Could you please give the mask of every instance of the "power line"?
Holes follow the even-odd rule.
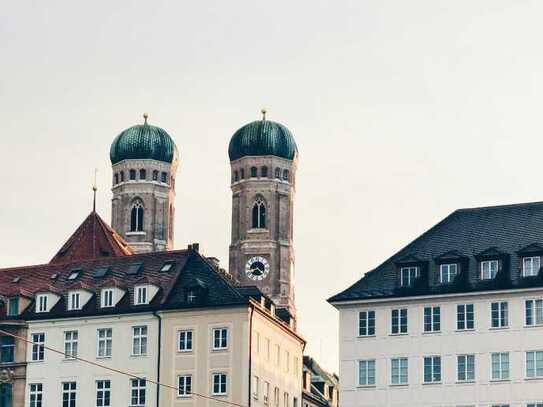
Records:
[[[178,392],[179,388],[171,385],[155,381],[151,379],[143,378],[128,372],[106,366],[80,357],[69,355],[63,352],[40,343],[36,343],[23,337],[14,334],[1,329],[0,328],[0,333],[9,336],[27,343],[27,344],[36,345],[55,353],[95,366],[136,379],[152,383],[158,386],[161,386]],[[203,398],[238,407],[247,407],[247,406],[229,401],[193,392],[190,392],[190,395]]]

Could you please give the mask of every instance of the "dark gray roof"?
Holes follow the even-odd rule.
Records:
[[[366,273],[361,279],[345,290],[330,298],[329,302],[336,302],[383,297],[402,297],[418,295],[437,294],[511,288],[536,287],[543,287],[543,276],[541,272],[535,277],[525,278],[521,276],[521,257],[530,254],[543,255],[543,202],[528,203],[488,207],[461,209],[455,211],[374,269]],[[421,277],[413,288],[399,288],[399,267],[404,264],[415,264],[421,267]],[[489,281],[480,281],[478,260],[494,258],[500,259],[500,270],[496,279]],[[459,264],[461,272],[452,284],[446,285],[439,284],[439,263],[454,262]]]

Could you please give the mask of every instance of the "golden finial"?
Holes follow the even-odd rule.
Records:
[[[266,114],[267,112],[265,108],[263,108],[261,109],[262,117],[262,121],[265,121],[266,119]]]
[[[94,183],[92,188],[93,192],[93,212],[96,212],[96,201],[97,183],[97,174],[98,170],[99,169],[95,168],[94,177]]]
[[[146,111],[143,115],[144,121],[145,119],[145,124],[147,124],[147,122],[148,116],[149,116],[147,112]]]

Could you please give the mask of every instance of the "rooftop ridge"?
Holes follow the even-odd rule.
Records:
[[[543,201],[532,201],[534,202],[529,202],[509,204],[492,205],[488,206],[472,207],[460,208],[456,209],[453,213],[455,212],[472,211],[480,210],[497,209],[502,209],[520,207],[534,206],[543,205]]]

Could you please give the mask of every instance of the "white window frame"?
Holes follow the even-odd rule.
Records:
[[[474,382],[476,379],[476,359],[474,354],[461,354],[457,356],[456,360],[457,368],[457,382]],[[463,369],[460,368],[462,364]]]
[[[178,390],[177,397],[180,398],[188,398],[192,397],[192,389],[193,385],[192,381],[193,377],[191,374],[182,374],[184,375],[179,375],[177,376]]]
[[[270,387],[270,383],[267,381],[264,382],[263,399],[263,403],[266,405],[270,404],[269,403]]]
[[[481,280],[493,280],[496,276],[499,271],[499,260],[495,259],[491,260],[485,260],[480,262],[480,274]],[[487,266],[489,267],[484,267]]]
[[[400,335],[408,333],[408,308],[399,308],[397,309],[391,309],[391,335]]]
[[[414,283],[420,276],[420,267],[416,266],[406,266],[400,268],[400,283],[401,287],[413,287]]]
[[[81,297],[80,292],[69,292],[68,297],[68,310],[80,310],[81,308]]]
[[[453,282],[455,278],[458,274],[458,263],[446,263],[440,265],[440,284],[450,284]],[[445,276],[448,278],[444,279],[444,277]]]
[[[376,335],[376,310],[365,310],[359,312],[358,329],[358,337],[372,337]]]
[[[531,257],[522,257],[522,276],[525,277],[537,276],[541,267],[541,256],[533,256]]]
[[[101,307],[104,308],[110,308],[114,306],[113,298],[114,296],[114,290],[111,288],[105,288],[101,290]]]
[[[147,397],[146,378],[131,378],[130,381],[130,402],[129,407],[145,407],[147,401]],[[133,395],[136,391],[136,403],[134,403]],[[142,397],[145,400],[142,404]]]
[[[509,327],[509,309],[507,301],[497,301],[491,303],[490,308],[490,320],[492,329],[507,328]],[[493,314],[496,314],[496,319],[498,323],[496,326],[494,323],[495,319]],[[494,312],[494,305],[496,305],[496,312]]]
[[[441,306],[437,305],[427,306],[423,307],[423,333],[434,333],[441,332]],[[430,308],[430,320],[428,325],[426,320],[426,310]],[[429,325],[430,329],[425,328]]]
[[[458,331],[475,330],[475,308],[473,303],[468,304],[457,304],[456,309],[456,317],[457,315],[456,324],[456,328]],[[470,306],[471,308],[471,312],[467,311]],[[468,318],[471,314],[471,320]],[[469,325],[471,321],[471,327]]]
[[[69,331],[64,331],[64,346],[65,360],[69,360],[76,359],[78,354],[78,330],[71,330]]]
[[[229,341],[229,331],[228,327],[218,327],[212,329],[212,350],[224,350],[228,349]]]
[[[40,361],[44,361],[45,349],[45,336],[46,334],[42,332],[32,333],[31,361],[35,362]]]
[[[531,351],[526,351],[525,356],[525,374],[527,379],[543,378],[543,350],[533,350]],[[534,375],[530,375],[528,367],[530,353],[534,355]]]
[[[177,333],[177,352],[192,352],[194,344],[194,329],[180,329]]]
[[[41,383],[30,383],[29,386],[29,407],[43,407],[43,384]]]
[[[48,295],[46,294],[38,294],[36,298],[36,313],[48,312]]]
[[[407,385],[409,382],[409,363],[408,358],[404,357],[399,357],[397,358],[392,358],[390,366],[391,366],[390,373],[391,371],[390,380],[391,385]]]
[[[103,380],[96,380],[96,407],[112,407],[111,398],[112,393],[111,390],[111,380],[105,379]],[[108,401],[106,405],[106,400]]]
[[[112,328],[98,328],[97,331],[97,358],[108,358],[112,357]]]
[[[279,406],[279,401],[280,391],[278,387],[274,387],[274,406],[277,407]]]
[[[212,378],[211,382],[212,386],[212,395],[217,396],[226,396],[228,393],[228,375],[224,372],[212,372]],[[218,391],[216,391],[216,384],[218,387]]]
[[[289,407],[290,403],[290,397],[288,392],[284,392],[284,396],[283,401],[284,401],[283,406],[285,407]]]
[[[532,298],[525,300],[525,326],[543,326],[543,298]],[[529,324],[528,319],[528,303],[532,303],[531,310],[531,316],[530,314],[531,321]]]
[[[492,381],[497,381],[510,380],[510,363],[509,352],[492,352],[490,355],[490,376]],[[494,364],[495,366],[494,360],[495,356],[497,359],[497,371],[494,370]],[[496,371],[498,374],[496,377],[494,374]]]
[[[148,329],[147,325],[139,325],[137,326],[132,326],[132,356],[146,356],[148,349]]]
[[[142,305],[149,304],[148,291],[148,286],[144,285],[139,285],[141,286],[135,286],[134,289],[134,304],[137,305]]]
[[[62,392],[61,400],[64,400],[64,395],[67,394],[68,396],[68,406],[73,406],[75,407],[77,404],[77,382],[73,381],[69,381],[71,382],[62,382],[61,386]],[[64,401],[62,401],[61,404],[64,405]]]
[[[252,392],[253,399],[258,400],[259,398],[260,379],[257,375],[253,375]]]
[[[423,357],[423,366],[422,375],[423,383],[427,384],[430,383],[441,383],[443,379],[442,374],[443,367],[442,363],[442,359],[440,355],[429,355]],[[430,367],[431,371],[431,380],[429,381],[426,380],[426,359],[430,359],[431,361]],[[436,360],[439,360],[439,379],[435,379],[436,373],[436,367],[437,365]]]

